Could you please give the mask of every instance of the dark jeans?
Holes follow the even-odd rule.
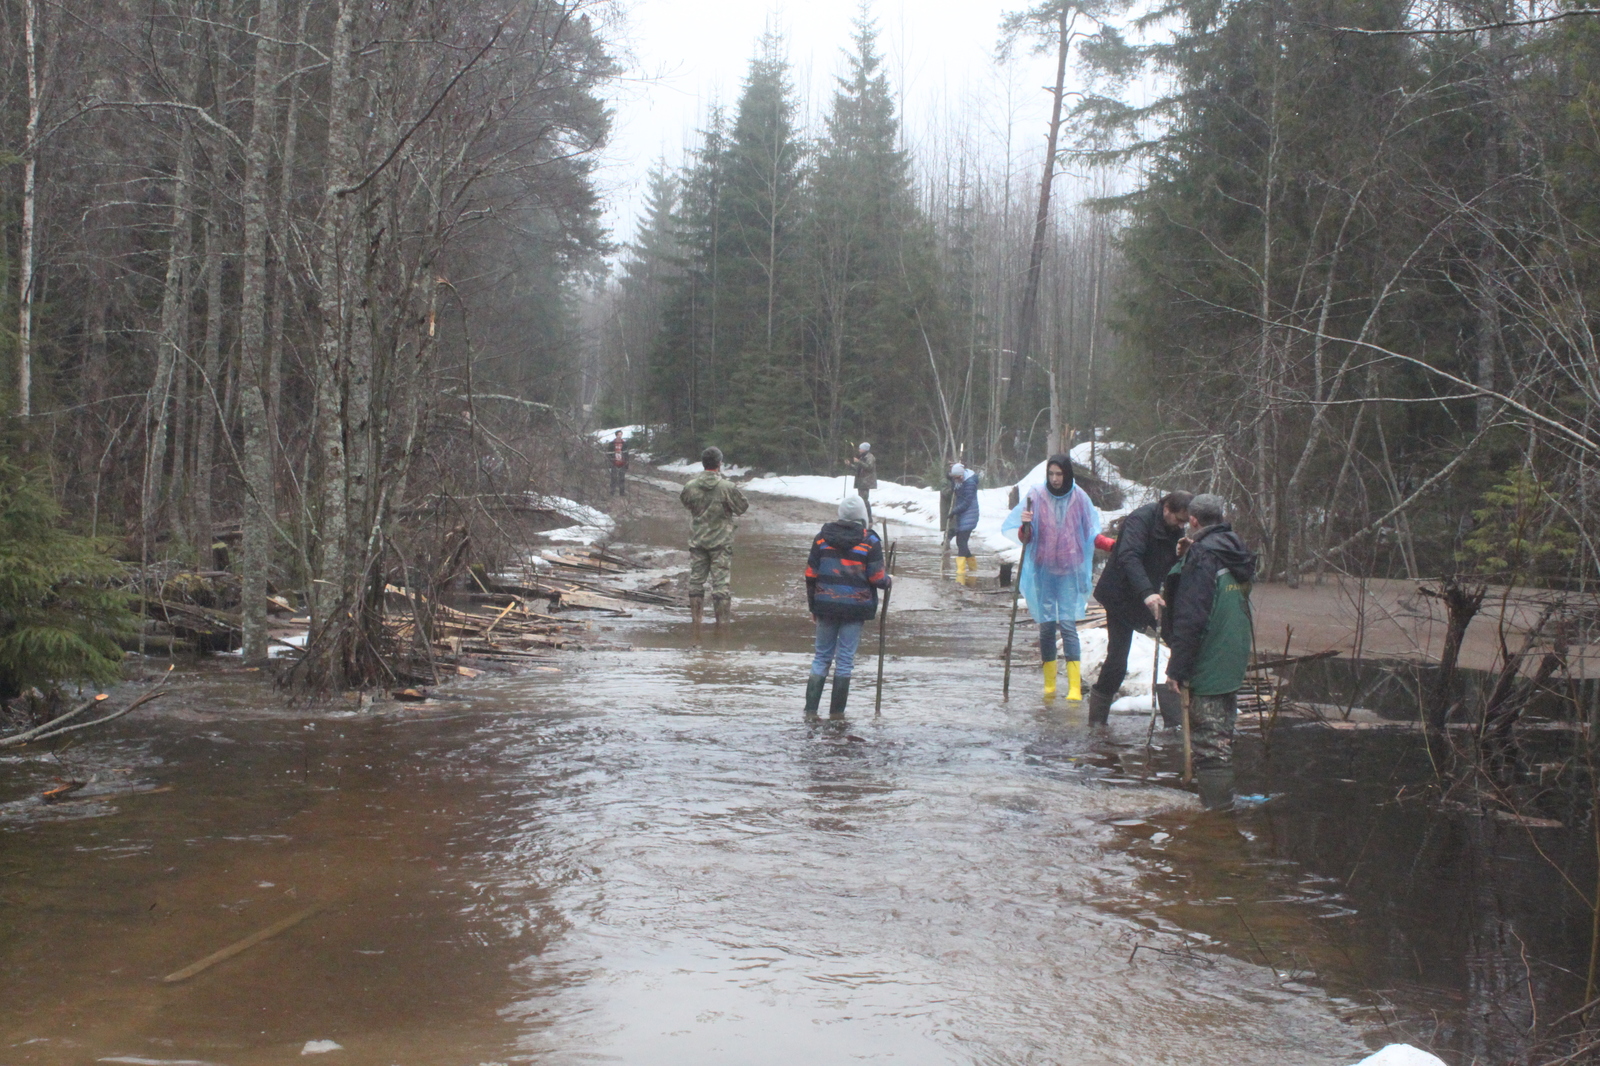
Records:
[[[626,495],[626,467],[610,466],[610,485],[611,493],[617,495]]]
[[[967,557],[972,555],[969,544],[971,530],[965,531],[952,531],[951,534],[955,539],[957,548],[957,555]]]
[[[1093,690],[1105,696],[1114,697],[1125,679],[1127,672],[1127,662],[1134,630],[1132,626],[1107,613],[1108,642],[1106,656],[1096,680],[1092,686]],[[1155,679],[1158,684],[1163,679]]]
[[[869,496],[870,490],[866,488],[858,488],[857,491],[859,496],[862,500],[866,507],[867,513],[867,520],[866,524],[869,529],[872,525],[872,513],[871,504]]]

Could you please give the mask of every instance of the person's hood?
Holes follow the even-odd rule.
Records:
[[[1257,555],[1250,551],[1228,523],[1219,523],[1197,532],[1193,547],[1202,549],[1216,556],[1223,567],[1227,569],[1241,582],[1253,582],[1256,573]]]
[[[685,485],[685,493],[692,499],[698,499],[714,488],[718,481],[723,480],[720,471],[705,470],[691,478]]]
[[[864,539],[864,523],[852,521],[833,521],[825,524],[820,531],[820,535],[830,547],[842,552],[852,549]]]
[[[1044,486],[1047,492],[1056,497],[1063,497],[1069,494],[1074,486],[1074,480],[1071,460],[1069,455],[1063,453],[1050,456],[1047,461],[1045,482]],[[1058,466],[1063,470],[1065,477],[1060,492],[1050,487],[1048,475],[1050,465]]]

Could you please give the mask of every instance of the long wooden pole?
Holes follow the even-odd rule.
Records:
[[[1183,750],[1183,783],[1188,784],[1193,781],[1192,731],[1191,718],[1191,695],[1188,687],[1184,686],[1182,690],[1182,705],[1183,715],[1182,728]]]
[[[885,588],[883,602],[879,617],[878,639],[877,671],[874,716],[881,716],[881,709],[885,644],[885,631],[891,588]],[[886,568],[892,577],[896,547],[892,542],[889,547]]]
[[[1146,758],[1145,771],[1148,772],[1153,751],[1153,737],[1156,719],[1159,707],[1159,678],[1160,636],[1158,630],[1153,633],[1154,647],[1154,657],[1152,669],[1152,703],[1147,732]]]
[[[1022,569],[1026,556],[1027,544],[1023,544],[1014,581],[1013,598],[1007,642],[1005,652],[1005,660],[1003,684],[1003,699],[1009,700],[1009,681],[1011,669],[1011,661],[1018,606]]]

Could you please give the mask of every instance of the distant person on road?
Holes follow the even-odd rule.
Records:
[[[1178,557],[1177,545],[1188,520],[1188,506],[1193,494],[1176,490],[1158,501],[1137,508],[1124,516],[1106,565],[1094,589],[1094,597],[1106,610],[1108,641],[1106,657],[1089,694],[1089,724],[1102,725],[1108,722],[1110,707],[1125,678],[1133,633],[1156,628],[1165,603],[1160,593],[1164,580]],[[1175,729],[1181,725],[1181,702],[1178,695],[1160,684],[1160,678],[1153,678],[1165,727]]]
[[[698,641],[703,615],[705,587],[710,582],[716,630],[720,634],[723,624],[731,620],[730,581],[736,518],[747,511],[748,503],[743,493],[721,473],[723,455],[717,447],[707,447],[701,455],[703,471],[687,482],[680,494],[680,500],[691,516],[689,597],[694,635]]]
[[[1081,651],[1076,621],[1083,616],[1093,579],[1094,540],[1101,526],[1099,513],[1082,488],[1074,484],[1069,456],[1060,453],[1047,460],[1045,485],[1031,488],[1002,525],[1002,532],[1014,531],[1015,538],[1027,547],[1017,582],[1030,614],[1038,624],[1045,699],[1055,699],[1060,659],[1067,663],[1068,700],[1081,700]],[[1057,634],[1061,639],[1058,660]]]
[[[970,570],[975,571],[975,561],[970,548],[970,536],[977,524],[979,516],[979,474],[958,462],[951,466],[948,476],[952,490],[952,500],[946,538],[955,538],[957,549],[957,580],[965,582]]]
[[[858,447],[858,454],[847,462],[854,474],[854,487],[866,507],[866,525],[870,528],[872,524],[872,516],[870,494],[877,486],[876,461],[869,442],[861,442]]]
[[[806,690],[805,717],[816,718],[830,665],[834,668],[830,717],[842,717],[847,703],[854,662],[864,624],[876,616],[879,589],[888,589],[893,581],[885,568],[883,547],[879,535],[866,528],[867,512],[863,499],[847,496],[839,505],[837,521],[824,524],[812,543],[805,572],[808,606],[816,626],[815,651]]]
[[[1188,521],[1190,545],[1165,582],[1165,599],[1170,605],[1162,628],[1172,652],[1166,672],[1171,690],[1187,697],[1195,772],[1203,805],[1212,810],[1232,807],[1234,778],[1231,756],[1238,690],[1242,687],[1253,644],[1253,619],[1249,596],[1256,571],[1256,558],[1226,522],[1222,497],[1201,493],[1190,500]]]
[[[611,495],[626,496],[626,473],[629,463],[629,454],[622,430],[618,429],[608,447]]]

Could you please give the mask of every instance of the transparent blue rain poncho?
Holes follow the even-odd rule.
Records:
[[[1074,484],[1062,496],[1055,496],[1043,482],[1031,485],[1002,524],[1002,534],[1020,544],[1021,513],[1026,509],[1033,510],[1033,538],[1027,548],[1018,581],[1032,619],[1040,623],[1056,622],[1071,625],[1083,617],[1093,584],[1094,539],[1101,529],[1100,515],[1082,488]]]

